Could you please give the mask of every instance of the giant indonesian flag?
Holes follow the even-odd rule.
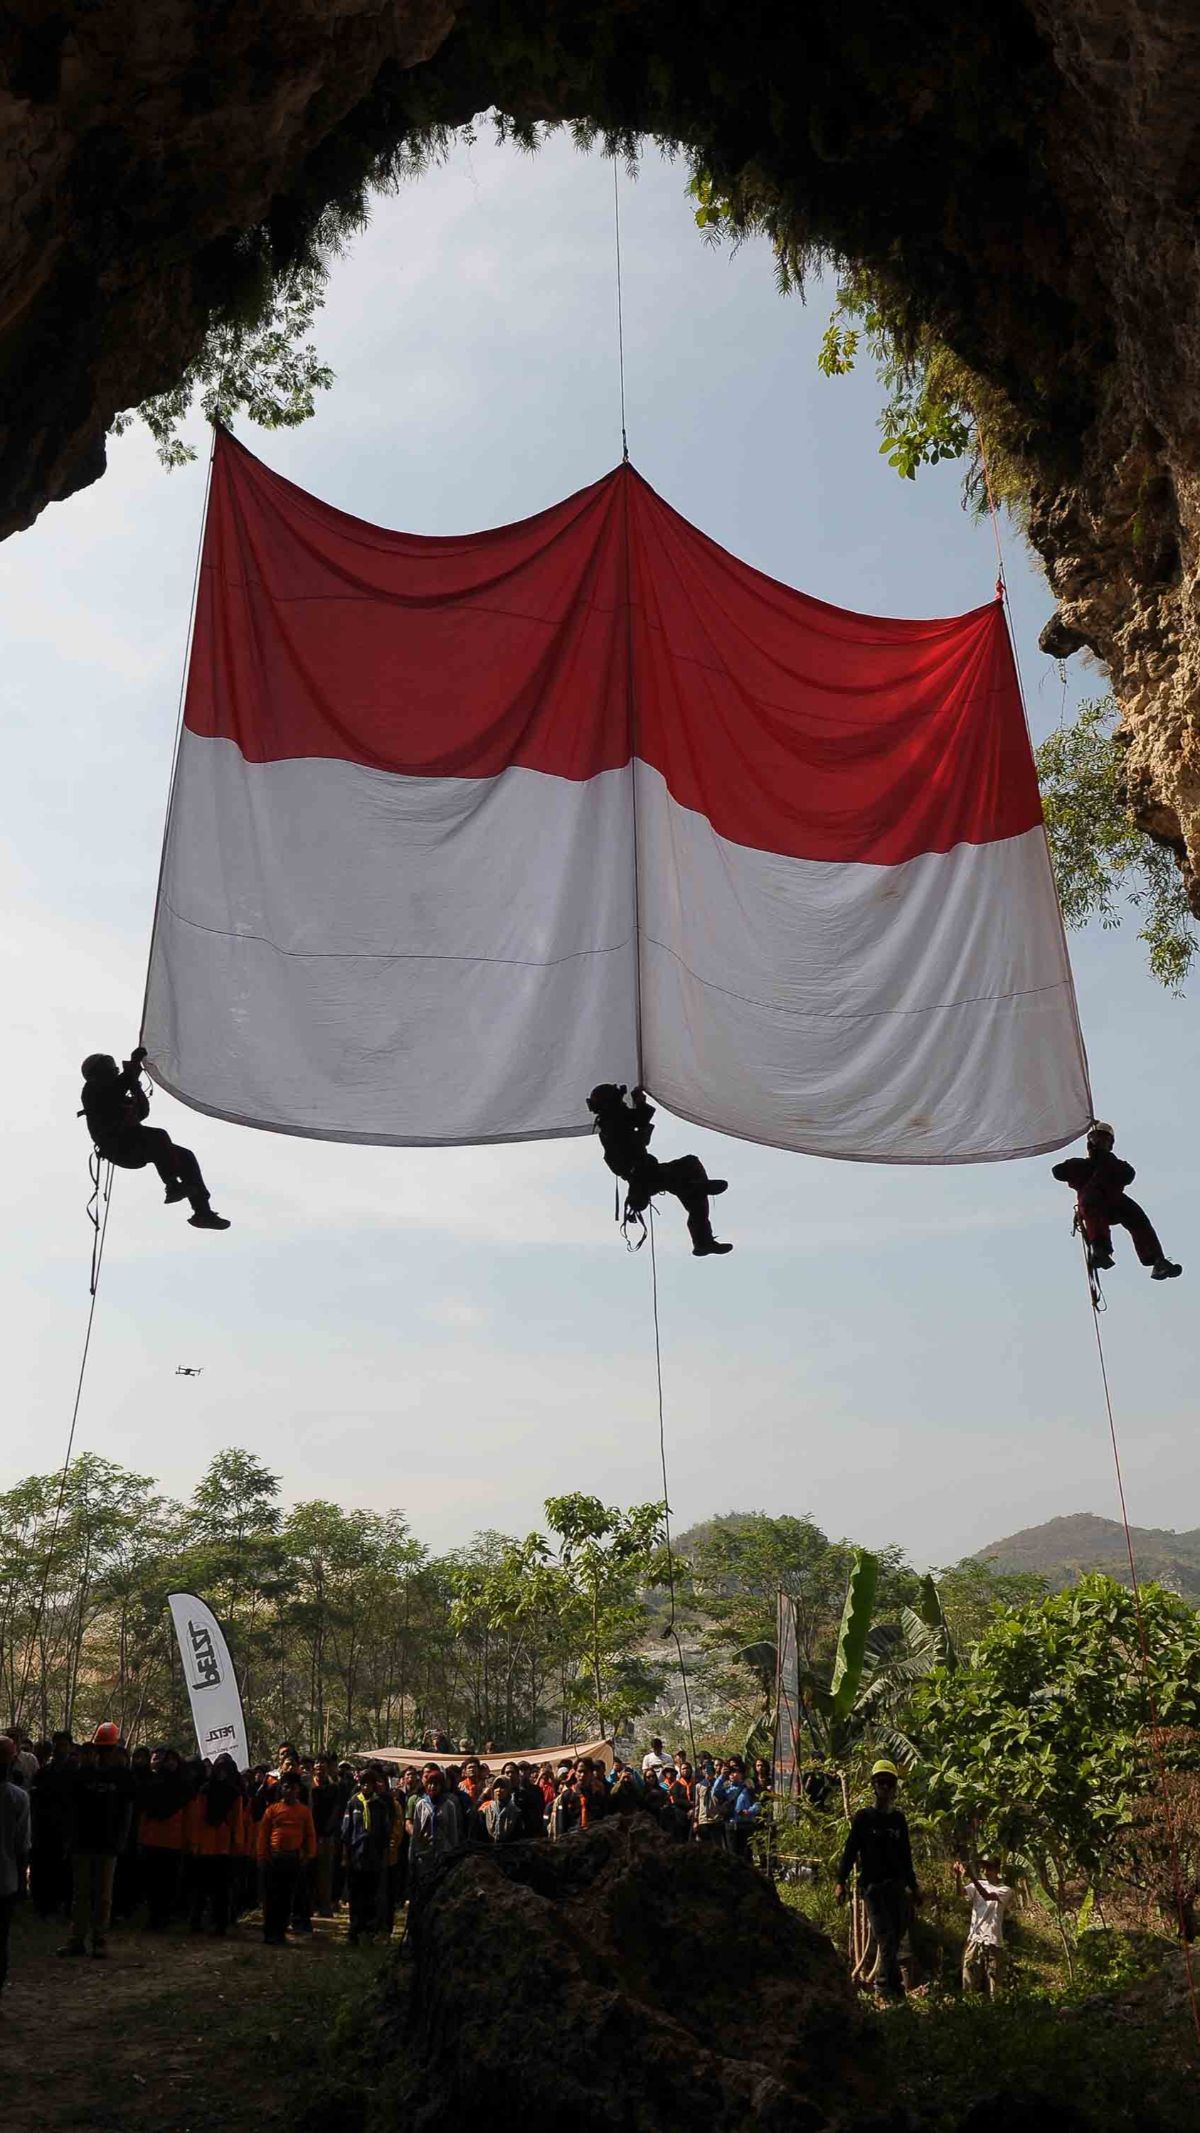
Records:
[[[1072,984],[1005,618],[999,601],[945,621],[889,621],[846,612],[801,595],[737,561],[675,513],[629,465],[521,524],[453,539],[379,530],[315,500],[218,433],[185,708],[155,932],[144,1036],[154,1079],[196,1109],[267,1130],[383,1145],[500,1141],[588,1132],[584,1095],[597,1081],[638,1081],[679,1117],[770,1145],[867,1161],[946,1163],[1025,1156],[1072,1140],[1092,1110]]]

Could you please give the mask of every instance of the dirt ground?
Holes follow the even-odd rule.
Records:
[[[343,1922],[317,1920],[311,1937],[290,1938],[286,1947],[266,1947],[258,1924],[246,1920],[223,1940],[174,1927],[166,1936],[120,1926],[111,1933],[105,1960],[58,1958],[66,1928],[37,1920],[23,1905],[13,1923],[9,1983],[0,2000],[0,2058],[8,2116],[27,2133],[249,2133],[292,2125],[309,2076],[316,2077],[332,2035],[366,1993],[380,1963],[380,1949],[348,1949]]]

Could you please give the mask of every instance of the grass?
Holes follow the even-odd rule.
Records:
[[[1004,1997],[996,2004],[961,1994],[960,1967],[967,1911],[947,1870],[933,1866],[924,1875],[926,1895],[913,1935],[919,1985],[904,2005],[879,2012],[881,2068],[893,2097],[907,2106],[923,2133],[957,2133],[967,2110],[993,2096],[1009,2097],[1008,2115],[1019,2126],[1027,2099],[1037,2099],[1064,2133],[1194,2133],[1200,2122],[1200,2058],[1188,2002],[1182,1954],[1177,1941],[1141,1930],[1094,1929],[1080,1938],[1070,1975],[1062,1942],[1051,1916],[1036,1902],[1023,1905],[1010,1928]],[[781,1887],[783,1902],[804,1912],[844,1950],[847,1920],[834,1901],[831,1873],[814,1883]]]
[[[250,1924],[223,1940],[174,1930],[158,1938],[128,1927],[114,1930],[107,1962],[57,1960],[63,1925],[38,1921],[23,1907],[14,1925],[10,1985],[4,1996],[3,2047],[9,2092],[18,2097],[24,2133],[278,2133],[311,2133],[305,2115],[313,2107],[312,2133],[319,2133],[323,2101],[337,2096],[339,2133],[357,2133],[352,2081],[356,2036],[370,2029],[381,1952],[347,1948],[340,1933],[322,1932],[282,1949],[267,1948]]]

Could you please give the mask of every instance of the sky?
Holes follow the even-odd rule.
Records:
[[[205,1236],[163,1206],[153,1173],[119,1174],[76,1442],[185,1497],[217,1449],[247,1446],[281,1476],[284,1498],[401,1510],[436,1550],[539,1525],[546,1496],[580,1489],[624,1505],[661,1495],[648,1253],[628,1257],[613,1223],[611,1180],[588,1141],[445,1151],[372,1150],[263,1135],[202,1118],[156,1091],[152,1118],[198,1152],[231,1231]],[[662,1117],[655,1147],[666,1157],[694,1147],[732,1186],[720,1209],[731,1257],[695,1263],[673,1202],[659,1221],[659,1279],[671,1508],[676,1527],[734,1507],[810,1514],[831,1534],[903,1545],[919,1566],[943,1564],[1023,1526],[1079,1510],[1118,1515],[1088,1298],[1064,1192],[1043,1160],[938,1171],[830,1163],[723,1140]],[[110,446],[108,474],[0,549],[5,769],[0,875],[10,1036],[4,1050],[2,1267],[8,1397],[0,1487],[62,1461],[88,1309],[87,1139],[77,1113],[80,1057],[136,1042],[202,502],[206,435],[196,422],[197,466],[168,475],[140,425]],[[238,431],[269,465],[366,520],[425,533],[465,532],[527,516],[602,474],[620,457],[611,164],[556,139],[533,158],[491,142],[484,128],[439,168],[377,205],[370,228],[335,268],[316,339],[338,382],[297,432]],[[879,388],[869,369],[828,381],[815,364],[832,292],[780,298],[765,245],[714,250],[694,227],[683,166],[647,153],[637,182],[621,177],[628,432],[633,462],[673,505],[736,555],[817,597],[886,615],[954,614],[990,598],[997,570],[993,531],[964,514],[953,466],[901,482],[878,454]],[[1200,1163],[1190,1125],[1200,1057],[1194,1003],[1161,992],[1131,926],[1073,936],[1073,958],[1096,1098],[1185,1279],[1151,1285],[1120,1240],[1104,1333],[1132,1519],[1144,1525],[1200,1526],[1191,1231]],[[1036,739],[1104,683],[1076,660],[1064,682],[1035,642],[1054,601],[1028,549],[1005,529],[1010,609]]]

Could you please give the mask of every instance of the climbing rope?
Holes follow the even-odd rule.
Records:
[[[615,154],[613,160],[613,196],[616,284],[621,437],[622,443],[622,463],[629,463],[629,454],[626,425],[625,357],[624,352],[622,272],[618,165]]]
[[[693,1772],[696,1768],[696,1746],[687,1669],[681,1640],[676,1625],[675,1571],[670,1526],[670,1503],[665,1430],[665,1419],[653,1201],[649,1210],[651,1285],[657,1390],[660,1459],[662,1479],[664,1524],[669,1600],[669,1618],[666,1632],[674,1641],[679,1665]]]
[[[33,1656],[44,1618],[49,1583],[60,1531],[91,1340],[112,1195],[113,1164],[104,1165],[95,1151],[88,1165],[93,1188],[85,1210],[93,1231],[89,1291],[89,1307],[66,1448],[59,1476],[57,1493],[36,1607],[24,1653],[19,1684],[14,1701],[14,1718],[20,1718],[31,1675]]]
[[[692,1763],[696,1764],[696,1744],[686,1660],[677,1626],[675,1565],[670,1530],[670,1496],[667,1459],[654,1211],[652,1199],[647,1207],[650,1259],[659,1443],[669,1604],[669,1618],[666,1632],[676,1647]],[[629,537],[625,541],[625,589],[629,770],[633,788],[634,925],[635,973],[635,1051],[638,1081],[642,1080],[642,1010],[640,957],[640,850],[636,791],[637,761],[636,706],[633,687],[633,630]],[[629,459],[625,420],[625,388],[619,194],[619,174],[614,157],[613,184],[620,399],[623,463]],[[640,1250],[647,1233],[647,1220],[627,1206],[621,1226],[628,1250]],[[636,1245],[631,1243],[629,1229],[636,1220],[643,1232]],[[624,507],[628,518],[628,493]]]
[[[1120,1452],[1100,1323],[1100,1315],[1092,1290],[1093,1277],[1085,1243],[1083,1247],[1085,1274],[1088,1281],[1094,1331],[1116,1477],[1118,1496],[1134,1602],[1139,1648],[1139,1666],[1149,1719],[1149,1734],[1164,1823],[1193,2024],[1200,2045],[1200,2002],[1189,1934],[1189,1920],[1176,1823],[1163,1745],[1163,1731],[1153,1682],[1140,1583],[1126,1500]]]
[[[94,1149],[89,1160],[90,1194],[85,1208],[92,1233],[89,1279],[89,1309],[64,1458],[61,1466],[53,1516],[37,1602],[23,1658],[14,1716],[20,1715],[31,1676],[33,1656],[44,1618],[50,1578],[58,1544],[89,1355],[112,1196],[113,1167]],[[180,683],[163,834],[153,909],[150,957],[161,898],[183,720],[189,657],[194,628],[216,436],[213,428],[191,590],[189,618]],[[150,965],[149,957],[139,1027],[139,1043],[145,1021]]]

